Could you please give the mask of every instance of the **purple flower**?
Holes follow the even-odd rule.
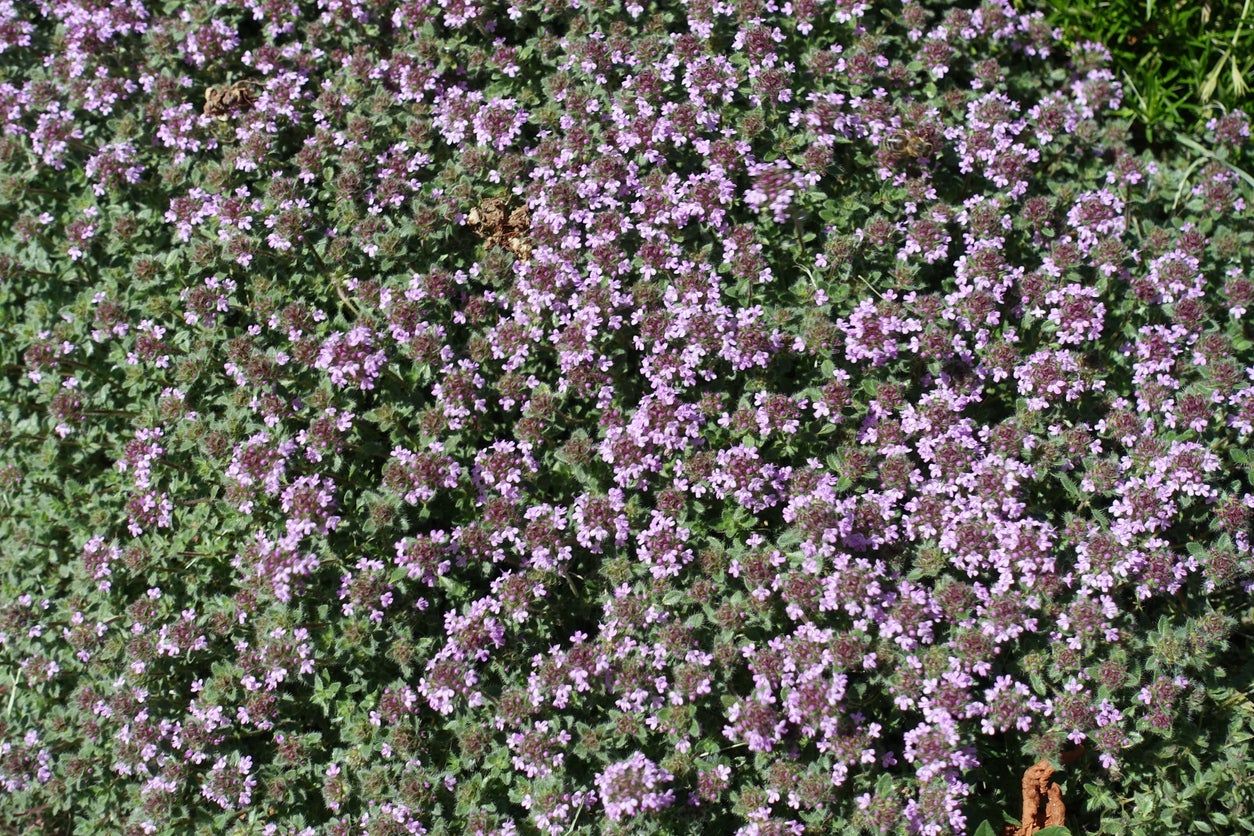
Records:
[[[499,98],[490,100],[480,106],[472,121],[476,143],[492,147],[497,151],[504,151],[517,139],[528,120],[528,113],[521,109],[516,101],[510,98]]]
[[[339,387],[356,387],[366,391],[374,388],[375,382],[387,361],[387,354],[381,349],[375,349],[375,334],[366,326],[358,326],[346,332],[335,332],[323,342],[313,366],[327,372],[332,383]]]
[[[672,774],[659,767],[638,750],[626,759],[612,764],[597,775],[595,781],[601,803],[607,817],[616,822],[668,807],[674,802],[674,791],[664,786],[673,780]]]

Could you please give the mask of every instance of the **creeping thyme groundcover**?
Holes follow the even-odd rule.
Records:
[[[1190,157],[1158,160],[1135,149],[1117,112],[1124,94],[1097,43],[1068,50],[1039,14],[1009,4],[913,0],[0,0],[0,821],[13,833],[963,833],[1018,807],[1019,776],[1038,758],[1060,765],[1072,829],[1168,833],[1188,826],[1193,792],[1216,833],[1251,827],[1249,660],[1254,379],[1250,126],[1243,113],[1216,111]]]

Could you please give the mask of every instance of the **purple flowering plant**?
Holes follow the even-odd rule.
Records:
[[[1252,604],[1254,588],[1254,239],[1249,118],[1217,109],[1190,160],[1139,151],[1118,113],[1125,95],[1100,44],[1068,48],[1040,14],[1011,3],[922,0],[0,0],[0,823],[7,832],[169,834],[966,833],[1018,806],[1020,775],[1039,758],[1059,765],[1072,833],[1254,831]]]

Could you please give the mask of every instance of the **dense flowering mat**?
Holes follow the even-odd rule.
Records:
[[[17,833],[704,833],[967,832],[989,811],[1017,809],[1019,775],[1038,758],[1066,759],[1071,820],[1115,828],[1162,754],[1179,770],[1221,769],[1237,794],[1245,742],[1229,647],[1250,606],[1254,368],[1247,118],[1218,113],[1188,168],[1136,155],[1113,112],[1123,95],[1097,44],[1066,52],[1041,18],[1001,2],[474,0],[0,0],[0,571],[0,821]],[[1170,742],[1200,716],[1235,725],[1204,758]]]

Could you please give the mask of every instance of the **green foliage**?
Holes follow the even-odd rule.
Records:
[[[1254,80],[1254,2],[1247,0],[1044,0],[1049,18],[1071,42],[1094,41],[1104,44],[1112,53],[1115,69],[1126,89],[1124,110],[1137,121],[1148,144],[1170,144],[1173,131],[1194,129],[1219,109],[1248,108]]]
[[[1254,705],[1248,697],[1254,687],[1254,665],[1250,656],[1249,634],[1240,633],[1206,679],[1206,698],[1194,707],[1189,718],[1174,725],[1169,736],[1153,749],[1153,755],[1124,767],[1121,776],[1104,777],[1080,787],[1085,807],[1082,832],[1131,836],[1144,833],[1167,834],[1183,833],[1226,834],[1254,832],[1254,772],[1250,742],[1254,739]]]

